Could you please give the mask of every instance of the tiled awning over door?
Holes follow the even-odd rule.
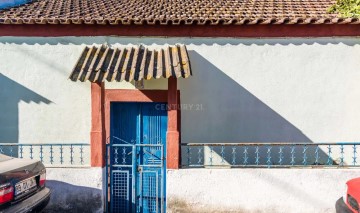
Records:
[[[71,81],[75,81],[79,80],[83,82],[88,80],[92,82],[115,81],[138,81],[143,79],[148,80],[152,78],[167,78],[171,77],[180,78],[186,78],[192,74],[188,54],[185,45],[165,46],[162,48],[151,50],[143,46],[138,46],[117,48],[113,48],[103,45],[99,47],[94,46],[85,48],[82,53],[70,76]]]

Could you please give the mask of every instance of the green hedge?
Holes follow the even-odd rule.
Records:
[[[360,18],[360,0],[337,0],[336,4],[335,4],[328,9],[328,12],[331,13],[337,13],[341,15],[341,17],[347,18],[349,17],[353,17]]]

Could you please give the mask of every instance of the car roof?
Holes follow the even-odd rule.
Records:
[[[0,162],[1,162],[13,159],[12,157],[2,154],[0,154]]]

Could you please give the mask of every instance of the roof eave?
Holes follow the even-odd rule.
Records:
[[[296,25],[208,25],[99,25],[95,24],[93,25],[79,24],[81,25],[69,24],[64,25],[58,24],[51,25],[49,24],[23,24],[19,25],[7,24],[0,24],[0,36],[44,37],[79,36],[156,36],[179,37],[321,37],[344,36],[360,36],[360,27],[356,24],[320,24],[316,25],[312,24]]]

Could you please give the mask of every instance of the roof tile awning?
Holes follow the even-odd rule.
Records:
[[[103,45],[99,47],[95,46],[89,47],[85,47],[72,72],[69,78],[73,81],[79,80],[83,82],[88,80],[92,82],[102,82],[106,80],[110,82],[115,81],[139,81],[143,79],[148,80],[152,78],[167,78],[171,77],[180,78],[186,78],[192,75],[188,54],[185,45],[167,46],[159,49],[151,50],[142,46],[125,47],[117,48],[113,48]]]

